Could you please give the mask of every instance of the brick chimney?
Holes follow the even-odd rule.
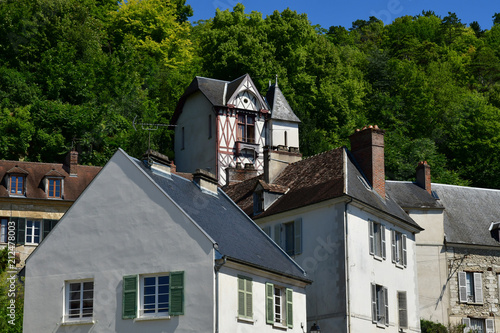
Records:
[[[253,177],[257,176],[258,172],[252,163],[246,163],[243,169],[241,163],[237,162],[235,167],[230,167],[226,168],[226,185],[229,185],[244,181]]]
[[[416,169],[416,184],[425,190],[430,194],[432,194],[431,191],[431,174],[430,167],[425,160],[424,162],[419,162],[419,163]]]
[[[381,197],[385,199],[385,173],[384,150],[384,139],[385,131],[379,129],[377,125],[371,126],[365,126],[362,130],[357,129],[355,133],[350,136],[351,148],[352,153],[373,188]]]
[[[209,192],[213,194],[217,194],[218,182],[218,181],[215,175],[203,169],[197,169],[193,175],[193,181],[199,186],[201,190],[205,192]]]
[[[70,177],[76,177],[77,175],[78,157],[78,153],[77,151],[73,149],[67,154],[66,159],[66,164],[69,170],[68,172],[70,175]]]
[[[296,150],[291,151],[285,150],[281,148],[276,150],[266,146],[264,149],[264,180],[267,184],[271,184],[280,174],[288,165],[301,160],[302,158],[302,154],[295,151]]]

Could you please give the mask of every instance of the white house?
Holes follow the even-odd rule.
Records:
[[[311,282],[302,269],[282,250],[218,188],[214,176],[204,170],[194,173],[192,181],[170,172],[170,167],[159,154],[149,155],[153,158],[142,162],[129,156],[119,149],[111,159],[27,261],[25,269],[25,289],[24,332],[233,332],[303,332],[307,321],[305,288]]]
[[[229,196],[290,255],[305,269],[314,282],[307,290],[308,325],[318,324],[323,332],[420,332],[415,236],[423,229],[402,210],[398,204],[385,192],[384,153],[384,132],[375,126],[358,131],[350,137],[352,150],[339,148],[298,161],[286,160],[289,156],[287,152],[267,151],[265,158],[268,164],[262,175],[224,188]]]
[[[301,122],[293,112],[277,84],[270,85],[265,99],[260,93],[250,76],[246,74],[230,82],[202,77],[196,77],[180,99],[173,116],[172,122],[175,126],[175,153],[177,169],[182,172],[193,172],[198,168],[210,170],[215,173],[220,185],[224,185],[242,176],[254,176],[263,172],[264,164],[264,146],[270,146],[276,149],[286,150],[298,156],[299,138],[298,124]]]

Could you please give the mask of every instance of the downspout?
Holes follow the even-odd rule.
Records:
[[[349,282],[350,284],[349,271],[349,264],[348,241],[348,213],[347,209],[349,204],[354,200],[350,196],[350,201],[346,202],[345,205],[344,212],[345,216],[344,220],[345,242],[345,266],[346,274],[345,272],[346,280],[346,287],[347,309],[347,332],[350,333],[351,331],[351,320],[350,315],[351,317],[350,300],[350,289]]]
[[[219,271],[221,268],[226,262],[227,261],[226,256],[221,256],[223,257],[219,259],[215,259],[214,272],[215,270],[215,333],[219,333],[219,279],[218,274],[219,276]]]

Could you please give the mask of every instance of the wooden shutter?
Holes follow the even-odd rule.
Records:
[[[369,221],[369,253],[372,255],[374,255],[375,240],[374,239],[374,222],[370,220]]]
[[[475,303],[483,303],[482,277],[482,273],[473,273],[474,283],[474,299]]]
[[[402,247],[403,251],[402,256],[403,264],[406,268],[407,264],[407,236],[403,234],[402,237]]]
[[[406,292],[399,291],[398,294],[398,300],[399,320],[399,327],[402,328],[408,328],[407,307],[407,297]]]
[[[388,296],[388,292],[387,288],[383,287],[384,304],[385,312],[384,321],[386,326],[389,326],[389,313]]]
[[[494,324],[494,319],[486,319],[485,322],[486,329],[486,333],[495,333]]]
[[[246,317],[251,318],[253,317],[253,303],[252,284],[252,279],[245,279],[246,287]]]
[[[170,272],[170,306],[169,315],[184,315],[184,274],[183,270],[178,272]]]
[[[252,292],[252,279],[245,277],[238,277],[238,316],[248,318],[252,318],[253,314],[253,308],[252,310],[253,305]]]
[[[372,321],[373,323],[377,323],[377,298],[376,285],[372,283],[371,286],[371,293],[372,311]]]
[[[463,332],[465,333],[470,332],[470,318],[463,318],[462,320],[462,324],[465,325],[464,331]]]
[[[383,259],[386,259],[386,247],[385,230],[385,226],[381,225],[380,227],[381,237],[381,245],[382,249],[381,250],[381,254]]]
[[[391,242],[392,262],[395,263],[397,262],[397,255],[396,238],[396,232],[395,230],[391,230]]]
[[[302,220],[303,219],[299,218],[298,219],[294,221],[294,255],[298,255],[298,254],[302,253]]]
[[[459,293],[459,301],[462,303],[466,303],[467,301],[467,296],[466,277],[466,272],[458,272]]]
[[[16,218],[17,222],[16,224],[17,226],[17,244],[23,245],[24,243],[25,245],[26,229],[26,219],[24,218]]]
[[[278,224],[274,226],[274,237],[273,239],[278,246],[282,247],[281,240],[281,224]]]
[[[266,323],[269,324],[273,324],[274,322],[274,298],[273,300],[274,294],[274,285],[270,283],[266,283]]]
[[[138,275],[130,275],[128,276],[124,276],[123,279],[122,313],[122,318],[127,319],[136,318],[137,314],[137,303]]]
[[[291,329],[293,328],[293,290],[288,288],[286,290],[286,317],[287,327]]]
[[[55,220],[43,220],[43,236],[42,240],[45,239],[45,238],[54,227],[57,223],[59,221]]]
[[[238,279],[238,316],[244,317],[246,313],[245,308],[245,279],[240,277]]]

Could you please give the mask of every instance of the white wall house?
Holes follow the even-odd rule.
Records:
[[[305,287],[311,282],[302,269],[281,249],[218,188],[213,175],[203,171],[195,173],[192,181],[171,173],[169,165],[156,161],[138,161],[119,149],[43,242],[28,259],[25,269],[25,289],[24,332],[268,332],[301,332],[307,323]]]
[[[383,160],[383,132],[377,128],[366,128],[351,136],[352,152],[344,148],[335,149],[288,165],[275,177],[266,177],[266,168],[263,175],[228,187],[226,191],[256,222],[271,237],[306,270],[314,282],[307,290],[308,328],[315,323],[320,326],[322,332],[420,332],[415,236],[423,229],[403,211],[390,197],[385,195],[385,180]],[[269,183],[264,179],[274,179]],[[272,160],[284,160],[278,157]]]
[[[298,125],[300,121],[291,109],[276,83],[268,88],[266,99],[262,96],[248,74],[231,81],[224,81],[201,77],[196,77],[182,96],[173,115],[172,123],[176,125],[175,134],[175,153],[177,169],[181,172],[193,172],[198,168],[207,169],[216,174],[220,185],[228,184],[233,177],[228,176],[226,168],[241,169],[245,166],[250,175],[263,173],[264,164],[264,147],[269,146],[289,150],[298,155]],[[242,174],[240,169],[237,174]]]

